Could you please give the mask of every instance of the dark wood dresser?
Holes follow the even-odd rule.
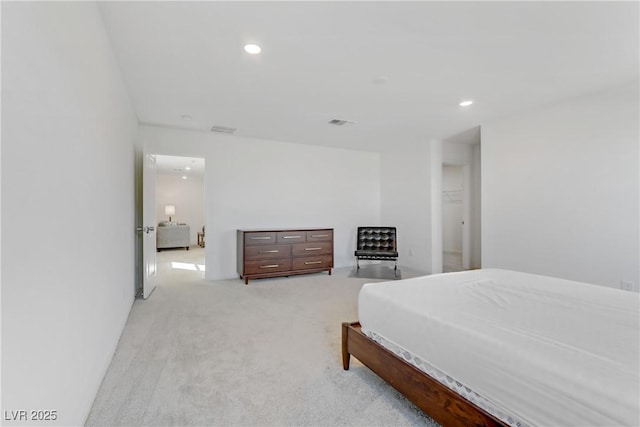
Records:
[[[241,278],[248,284],[249,279],[286,276],[326,271],[330,274],[333,267],[333,229],[310,229],[237,230],[237,270]]]

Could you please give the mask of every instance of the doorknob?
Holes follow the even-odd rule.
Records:
[[[148,234],[153,231],[155,230],[154,226],[148,226],[150,227],[142,226],[137,226],[135,231],[147,233]]]

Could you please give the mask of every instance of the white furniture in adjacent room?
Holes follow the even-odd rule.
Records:
[[[159,253],[162,249],[175,248],[184,248],[189,251],[190,239],[190,226],[185,224],[175,225],[160,223],[157,229],[157,250]]]

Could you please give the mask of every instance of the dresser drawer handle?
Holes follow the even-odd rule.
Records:
[[[328,234],[322,234],[320,235],[311,235],[312,238],[326,237],[330,237],[329,236]]]
[[[283,239],[298,239],[302,237],[298,235],[297,235],[295,236],[283,236]]]
[[[273,265],[268,265],[260,266],[259,268],[263,269],[264,268],[276,268],[280,266],[277,264],[271,264]]]
[[[268,236],[264,236],[266,237],[252,237],[249,239],[254,240],[269,240],[272,238]]]
[[[323,248],[319,247],[314,247],[312,248],[305,248],[305,251],[311,251],[320,250]]]
[[[313,264],[320,264],[323,262],[321,261],[311,261],[303,263],[306,265]]]
[[[277,253],[280,251],[278,250],[266,250],[264,251],[259,251],[260,254],[267,253]]]

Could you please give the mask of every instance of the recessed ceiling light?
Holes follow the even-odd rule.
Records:
[[[191,167],[187,166],[186,168],[185,166],[185,170],[191,170]]]
[[[469,106],[473,104],[473,101],[471,100],[467,100],[460,102],[459,106],[465,107]]]
[[[261,47],[255,44],[248,44],[244,46],[244,50],[248,53],[254,55],[256,55],[260,53],[261,51]]]
[[[182,176],[182,179],[185,180],[187,179],[187,176]]]

